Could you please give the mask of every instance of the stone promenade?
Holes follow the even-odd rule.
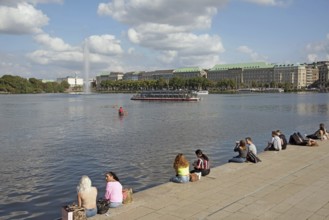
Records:
[[[316,219],[329,219],[329,141],[318,141],[320,146],[316,147],[296,146],[288,145],[287,150],[279,152],[264,152],[258,155],[263,161],[257,164],[247,163],[242,164],[230,163],[212,169],[209,175],[196,182],[184,184],[168,183],[134,194],[134,202],[116,209],[110,209],[107,215],[96,215],[92,220],[114,219],[127,220],[133,219],[144,220],[156,220],[160,219],[167,220],[196,219],[230,219],[234,220],[241,219],[285,219],[289,220]]]

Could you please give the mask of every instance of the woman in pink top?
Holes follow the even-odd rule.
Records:
[[[109,207],[111,208],[115,208],[121,205],[122,205],[123,200],[122,187],[121,182],[120,184],[119,179],[114,172],[108,172],[105,174],[105,178],[107,182],[106,187],[105,198],[109,203]]]

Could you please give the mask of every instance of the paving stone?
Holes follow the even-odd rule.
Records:
[[[256,164],[249,163],[237,164],[229,163],[212,169],[211,174],[196,182],[185,184],[168,183],[134,194],[134,202],[116,209],[110,209],[109,216],[99,215],[89,219],[93,220],[132,219],[144,220],[155,219],[167,220],[196,219],[207,219],[211,220],[218,219],[256,219],[303,220],[329,219],[329,141],[323,141],[318,148],[312,148],[289,145],[287,150],[278,152],[264,152],[259,155],[263,162]]]

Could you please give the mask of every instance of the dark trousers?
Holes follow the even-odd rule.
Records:
[[[193,170],[189,173],[201,172],[201,175],[204,176],[208,175],[210,173],[210,169],[195,169]]]

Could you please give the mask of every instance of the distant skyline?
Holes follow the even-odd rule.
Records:
[[[323,0],[151,0],[49,0],[0,0],[0,76],[7,74],[30,78],[55,79],[61,77],[72,76],[76,73],[83,78],[84,72],[84,44],[89,44],[89,77],[94,77],[104,71],[147,71],[188,67],[212,68],[215,64],[227,64],[263,61],[268,63],[291,64],[329,60],[329,0]]]

